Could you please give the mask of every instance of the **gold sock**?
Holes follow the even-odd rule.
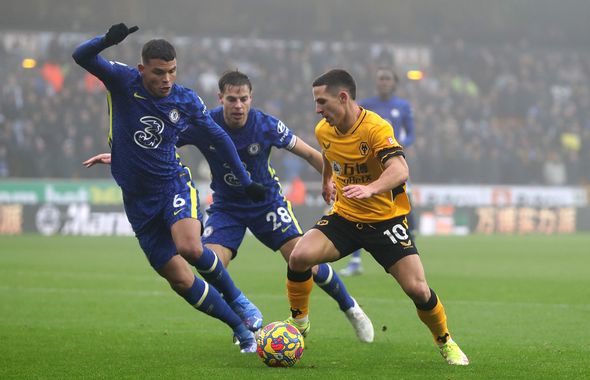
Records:
[[[312,277],[302,282],[298,282],[290,280],[287,280],[287,285],[288,297],[291,309],[291,313],[293,318],[302,318],[307,316],[309,312],[309,298],[311,291],[313,287],[313,278]]]
[[[430,330],[436,343],[441,345],[447,342],[450,338],[450,336],[447,325],[447,319],[444,307],[440,301],[437,296],[437,302],[435,306],[430,310],[425,310],[417,309],[418,316],[421,320]]]

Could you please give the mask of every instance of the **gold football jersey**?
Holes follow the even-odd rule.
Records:
[[[336,198],[332,211],[351,221],[367,223],[381,221],[408,214],[410,210],[410,203],[403,184],[389,192],[377,194],[367,199],[352,199],[342,196],[342,188],[351,184],[357,184],[366,185],[376,180],[384,170],[383,163],[392,156],[403,155],[403,147],[396,141],[392,126],[377,114],[371,111],[363,109],[360,116],[354,125],[347,133],[343,134],[333,127],[324,119],[317,124],[315,130],[316,137],[324,154],[333,169],[333,178],[337,189]]]

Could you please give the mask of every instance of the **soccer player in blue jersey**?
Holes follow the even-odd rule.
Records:
[[[73,53],[74,60],[86,70],[99,78],[106,86],[110,118],[109,142],[111,149],[111,173],[122,190],[125,211],[142,249],[153,268],[168,281],[173,290],[195,308],[224,322],[231,327],[240,344],[241,352],[255,352],[256,344],[252,331],[261,327],[262,315],[234,284],[231,278],[212,250],[203,246],[200,239],[201,225],[198,196],[188,169],[181,164],[175,148],[179,133],[188,130],[199,130],[202,137],[217,150],[231,169],[227,171],[241,191],[257,201],[264,201],[266,191],[263,186],[251,180],[242,165],[235,148],[228,136],[212,119],[202,101],[194,91],[175,84],[177,66],[175,49],[169,42],[160,39],[147,42],[142,48],[142,61],[137,70],[121,63],[104,60],[99,54],[102,50],[119,43],[139,28],[122,24],[113,25],[106,33],[83,43]],[[195,267],[212,286],[194,275],[187,262]]]
[[[223,164],[222,156],[202,142],[198,130],[187,130],[181,134],[178,145],[191,144],[197,146],[209,163],[212,174],[213,203],[207,211],[209,216],[203,236],[203,243],[214,251],[227,267],[237,253],[247,228],[264,244],[273,251],[279,250],[287,262],[292,251],[303,232],[292,210],[290,202],[284,196],[279,182],[274,170],[270,165],[270,157],[272,148],[284,149],[304,159],[321,174],[323,166],[323,160],[320,153],[294,134],[282,121],[257,109],[251,108],[252,98],[252,85],[247,75],[238,71],[227,71],[219,80],[219,99],[221,106],[211,111],[211,116],[228,134],[236,146],[240,157],[253,180],[262,183],[270,192],[270,197],[264,202],[255,203],[239,201],[235,195],[236,187],[228,177],[228,170]],[[313,268],[314,282],[334,299],[352,324],[359,339],[364,342],[373,342],[374,334],[372,323],[358,304],[348,293],[345,287],[330,265],[322,264]]]
[[[264,202],[241,201],[237,196],[238,189],[221,154],[204,139],[198,129],[185,130],[180,136],[177,145],[194,145],[201,151],[209,164],[212,176],[213,203],[207,211],[209,215],[203,235],[203,243],[214,251],[226,267],[237,254],[247,228],[264,244],[274,251],[279,250],[287,263],[293,249],[303,233],[292,210],[290,202],[284,196],[278,179],[270,163],[271,148],[285,149],[309,162],[318,172],[322,173],[323,161],[320,153],[294,134],[282,121],[257,109],[251,108],[252,98],[252,86],[248,76],[238,71],[228,71],[219,78],[219,100],[222,106],[211,110],[211,116],[228,134],[236,146],[240,157],[253,180],[262,183],[270,192],[270,197]],[[373,325],[358,303],[349,295],[344,285],[328,263],[313,267],[314,282],[335,300],[354,328],[357,336],[363,342],[372,342],[374,338]],[[107,163],[102,154],[89,159],[88,163],[102,162]],[[304,335],[310,330],[307,324]]]
[[[394,134],[399,143],[406,149],[415,141],[414,124],[411,105],[408,100],[395,95],[395,93],[399,79],[393,69],[389,67],[383,66],[377,69],[376,76],[376,83],[377,95],[363,100],[359,101],[360,106],[376,113],[391,124],[394,130]],[[343,276],[359,275],[363,272],[361,256],[361,250],[358,250],[353,253],[347,266],[338,272]],[[414,226],[414,222],[412,213],[408,213],[407,219],[411,230]],[[409,187],[407,184],[408,192],[409,194]]]

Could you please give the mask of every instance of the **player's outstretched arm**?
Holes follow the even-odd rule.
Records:
[[[210,141],[219,153],[226,161],[229,165],[233,173],[240,182],[244,188],[247,196],[255,202],[263,201],[266,197],[266,188],[262,185],[256,182],[252,181],[249,174],[244,167],[233,142],[227,134],[211,117],[208,113],[203,113],[203,116],[200,120],[200,124],[205,127]]]
[[[300,157],[304,159],[313,167],[320,173],[322,173],[323,167],[323,161],[322,154],[318,151],[309,145],[303,140],[300,138],[298,136],[295,145],[290,151]]]
[[[208,149],[210,141],[212,142],[216,149],[220,149],[224,158],[228,156],[224,150],[235,150],[235,146],[227,134],[218,134],[218,131],[213,126],[213,132],[209,131],[209,126],[207,129],[203,129],[196,127],[189,127],[180,134],[176,146],[181,147],[185,145],[193,145],[203,152]],[[249,184],[244,187],[246,193],[249,198],[255,201],[263,201],[266,197],[266,188],[262,185],[256,182],[250,180],[248,175]],[[238,155],[237,161],[233,165],[239,165],[240,169],[244,170]],[[232,166],[232,171],[236,170]],[[228,142],[231,146],[227,146]],[[229,141],[226,140],[226,136]]]
[[[72,57],[76,63],[103,81],[108,80],[110,74],[112,70],[112,65],[106,60],[98,55],[103,50],[111,46],[119,43],[129,35],[139,29],[136,25],[129,29],[125,24],[121,23],[110,27],[106,34],[95,37],[83,43],[74,50]]]
[[[136,32],[139,28],[138,26],[134,26],[129,29],[124,23],[120,23],[111,26],[107,32],[104,38],[108,48],[108,46],[116,45],[121,42],[130,34]]]
[[[109,153],[101,153],[90,158],[83,162],[83,165],[87,168],[89,168],[96,164],[111,164],[111,154]]]

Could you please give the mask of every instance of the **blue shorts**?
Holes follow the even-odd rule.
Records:
[[[235,258],[238,249],[243,240],[247,227],[258,240],[273,251],[277,250],[287,241],[304,234],[293,212],[290,202],[283,198],[279,198],[271,203],[260,207],[250,207],[246,210],[236,208],[232,208],[227,205],[218,206],[214,202],[207,211],[208,216],[202,239],[203,244],[217,244],[231,249]]]
[[[171,226],[179,220],[187,218],[197,219],[202,222],[202,216],[199,210],[198,192],[190,180],[183,179],[178,181],[171,186],[170,192],[139,196],[135,194],[131,196],[123,191],[123,198],[125,211],[141,247],[152,267],[157,270],[166,264],[177,252],[171,233]]]

